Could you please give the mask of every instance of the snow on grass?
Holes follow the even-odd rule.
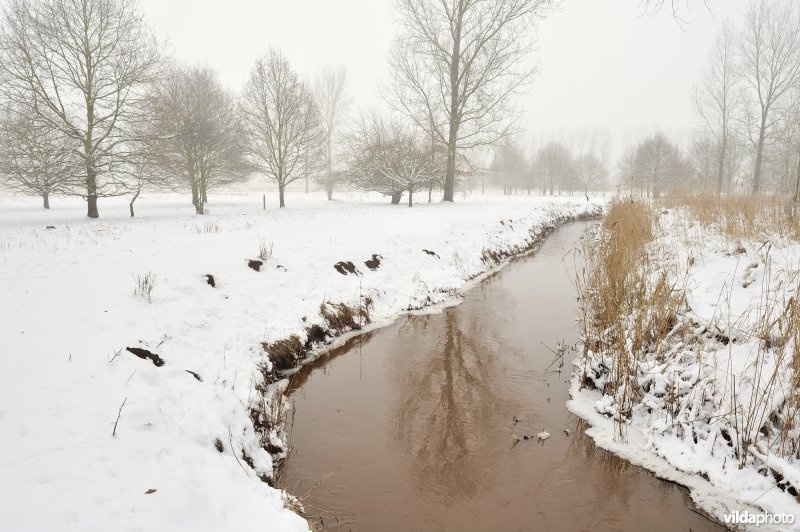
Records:
[[[787,530],[800,525],[800,507],[796,498],[800,483],[800,435],[797,386],[800,355],[797,297],[800,263],[800,244],[781,233],[747,239],[735,238],[716,227],[697,223],[690,211],[679,209],[662,212],[655,229],[655,237],[647,246],[647,258],[634,266],[648,271],[643,286],[653,282],[665,270],[673,281],[673,290],[686,298],[670,329],[639,353],[628,351],[628,373],[620,369],[618,356],[597,342],[584,345],[585,351],[577,362],[568,408],[591,423],[588,433],[602,447],[689,488],[695,503],[721,521],[736,511],[789,516],[795,524],[762,525],[759,530]],[[630,335],[639,311],[652,313],[654,309],[635,309],[623,326],[623,335]],[[622,385],[616,388],[614,375],[622,375]],[[618,331],[605,330],[600,335],[616,336]],[[626,408],[623,400],[632,398],[633,408]]]
[[[12,530],[306,530],[305,520],[285,509],[282,494],[258,479],[272,476],[272,457],[262,448],[249,411],[262,398],[256,388],[262,379],[258,366],[268,362],[260,344],[298,335],[305,339],[305,327],[322,321],[320,306],[323,302],[357,304],[365,295],[373,298],[372,318],[387,321],[406,309],[454,299],[467,280],[494,265],[481,259],[488,251],[499,253],[520,250],[557,219],[596,211],[602,200],[580,198],[490,197],[463,198],[456,204],[420,204],[411,209],[355,194],[350,201],[327,202],[318,195],[290,195],[288,209],[261,208],[261,195],[212,196],[208,216],[196,216],[184,196],[144,196],[136,204],[137,218],[129,219],[125,200],[103,200],[100,220],[87,220],[81,201],[54,197],[52,211],[40,210],[35,199],[0,197],[0,435],[0,467],[4,481],[0,490],[0,521]],[[160,367],[127,351],[128,347],[150,351],[165,361]],[[352,261],[362,275],[342,275],[333,268],[338,261]],[[364,263],[375,253],[383,257],[373,272]],[[259,273],[247,266],[253,259],[266,260]],[[206,275],[213,275],[215,287],[209,286]]]

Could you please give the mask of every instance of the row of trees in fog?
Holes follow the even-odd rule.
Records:
[[[722,191],[742,189],[800,194],[800,9],[793,0],[754,0],[740,25],[724,24],[693,97],[700,125],[685,150],[657,131],[624,150],[612,178],[608,134],[569,139],[547,138],[523,148],[514,99],[536,73],[525,64],[533,42],[533,26],[551,9],[554,0],[459,0],[451,4],[433,0],[397,0],[399,31],[390,51],[391,82],[382,89],[388,111],[351,109],[343,67],[324,67],[311,83],[303,79],[280,51],[270,50],[254,64],[244,86],[233,92],[210,67],[178,64],[170,59],[132,0],[7,0],[0,25],[0,186],[23,193],[40,195],[46,208],[53,193],[85,197],[88,217],[98,217],[100,197],[127,195],[131,209],[144,188],[185,192],[199,214],[205,212],[210,190],[258,176],[277,184],[279,206],[285,206],[287,188],[293,182],[315,180],[331,200],[340,184],[383,193],[398,204],[405,193],[410,206],[416,194],[441,190],[445,201],[452,201],[457,180],[467,189],[490,182],[508,193],[574,193],[625,187],[653,195],[674,187],[704,187]],[[642,3],[650,10],[662,7],[663,0]]]
[[[739,24],[723,23],[701,76],[690,95],[699,121],[685,147],[658,131],[627,146],[618,158],[613,178],[607,174],[608,159],[596,150],[583,150],[579,141],[551,141],[531,151],[527,160],[516,144],[506,144],[497,151],[492,174],[506,192],[537,189],[543,193],[622,188],[649,195],[672,189],[763,192],[790,195],[800,201],[800,5],[794,0],[753,0]],[[676,19],[682,22],[680,3],[653,0],[641,3],[649,14],[669,4]]]
[[[505,190],[538,188],[543,193],[622,187],[648,196],[672,189],[763,192],[790,195],[800,201],[800,5],[794,0],[755,0],[750,3],[740,24],[723,23],[702,73],[691,95],[698,122],[686,146],[681,146],[662,132],[657,131],[627,146],[618,159],[612,180],[605,171],[608,160],[594,151],[584,152],[576,142],[550,142],[534,151],[527,163],[514,145],[498,151],[495,165]],[[653,0],[642,4],[648,12],[660,9],[666,2]],[[670,1],[674,16],[680,20],[679,5]]]
[[[559,140],[548,140],[539,147],[534,149],[531,157],[526,157],[522,149],[514,143],[506,143],[495,150],[495,156],[489,172],[496,185],[500,186],[505,194],[528,193],[533,192],[543,194],[566,193],[571,194],[578,192],[585,194],[591,191],[604,190],[610,186],[607,159],[607,149],[597,150],[594,146],[586,147],[573,139],[570,143]],[[603,142],[610,142],[610,137],[605,137]]]
[[[9,0],[4,9],[0,40],[0,185],[21,192],[41,195],[47,208],[51,194],[71,194],[86,198],[88,217],[99,217],[99,198],[129,194],[132,216],[136,199],[144,187],[186,191],[199,214],[204,212],[210,189],[261,174],[278,185],[279,205],[284,207],[286,187],[294,181],[316,179],[332,199],[336,183],[343,182],[388,194],[397,203],[401,194],[427,190],[442,188],[444,201],[452,201],[456,177],[470,168],[469,151],[498,144],[517,129],[511,99],[535,74],[520,65],[532,46],[532,25],[550,8],[553,0],[460,0],[452,5],[430,0],[402,0],[397,3],[401,29],[390,55],[394,79],[385,92],[391,112],[364,111],[355,115],[346,131],[344,119],[348,106],[345,70],[327,66],[312,84],[304,81],[279,51],[271,50],[256,62],[244,87],[236,94],[225,86],[212,68],[174,64],[132,0]]]
[[[718,34],[703,74],[696,87],[693,97],[700,123],[688,150],[701,185],[719,192],[731,190],[736,187],[754,192],[774,192],[797,195],[800,178],[800,8],[795,0],[756,0],[750,4],[740,25],[725,23]]]
[[[343,100],[343,73],[330,69],[321,73],[316,97],[280,53],[273,50],[257,61],[241,94],[231,93],[211,68],[177,65],[167,60],[158,41],[130,0],[12,0],[6,7],[0,42],[0,74],[2,81],[0,115],[0,166],[7,188],[41,195],[46,208],[51,194],[74,194],[86,198],[88,217],[99,217],[98,198],[131,194],[131,207],[144,186],[187,191],[198,213],[203,213],[209,189],[248,178],[254,172],[261,173],[278,184],[280,207],[284,206],[284,187],[324,167],[339,112],[337,107]]]

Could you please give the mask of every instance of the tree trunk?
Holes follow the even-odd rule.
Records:
[[[42,193],[43,203],[43,208],[46,209],[50,209],[49,200],[49,191],[45,191]]]
[[[800,149],[798,152],[799,157],[798,158],[798,165],[797,170],[795,187],[794,202],[800,201]]]
[[[87,196],[87,216],[90,218],[99,218],[99,214],[97,202],[98,198],[96,194]]]
[[[285,205],[284,192],[285,185],[281,184],[279,184],[279,207],[284,209]]]
[[[327,177],[325,185],[326,186],[327,198],[329,201],[332,200],[333,188],[334,184],[333,182],[332,159],[332,145],[330,131],[326,137],[326,148],[327,152],[326,167]]]
[[[399,205],[402,196],[402,192],[391,193],[391,204],[395,205]]]
[[[202,201],[204,204],[208,203],[207,194],[207,190],[206,192],[205,187],[202,192]]]
[[[722,141],[719,160],[718,171],[718,175],[717,192],[720,196],[723,190],[725,160],[727,144],[727,133],[723,127]]]
[[[451,124],[450,131],[451,129],[448,145],[448,151],[446,167],[446,173],[444,187],[443,201],[454,202],[454,180],[455,176],[456,134],[455,126]]]
[[[198,191],[197,186],[193,183],[191,186],[192,202],[192,206],[193,204],[196,208],[197,207],[199,195],[198,196]]]
[[[432,201],[432,194],[433,186],[430,186],[429,189],[428,199],[428,203],[431,203]]]
[[[134,207],[134,203],[139,196],[143,186],[139,186],[136,192],[133,196],[129,204],[130,216],[131,218],[135,217]]]
[[[204,214],[204,203],[202,200],[202,198],[198,198],[195,203],[196,213],[201,215]]]
[[[409,190],[408,193],[409,197],[408,198],[408,206],[411,207],[413,206],[413,202],[412,200],[413,194],[413,190]]]
[[[450,59],[450,95],[449,124],[446,171],[443,201],[454,202],[455,165],[456,159],[456,148],[459,122],[460,118],[457,116],[459,105],[458,97],[460,92],[459,87],[461,59],[460,54],[461,37],[464,3],[459,1],[453,37],[453,47]]]
[[[90,218],[99,218],[99,214],[97,202],[98,198],[97,193],[97,189],[96,174],[94,169],[87,161],[87,165],[86,169],[87,173],[87,178],[86,182],[87,186],[87,216]]]
[[[761,186],[763,159],[763,152],[765,140],[766,120],[766,116],[763,112],[759,132],[759,136],[757,146],[757,151],[754,171],[753,184],[753,193],[759,193]]]

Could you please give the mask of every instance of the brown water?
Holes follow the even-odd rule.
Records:
[[[387,328],[354,339],[303,369],[293,380],[290,400],[296,405],[291,437],[294,449],[282,475],[288,491],[300,496],[318,528],[338,530],[571,531],[585,530],[676,531],[724,530],[689,508],[692,504],[685,490],[596,447],[584,433],[585,424],[566,410],[570,362],[575,353],[568,353],[561,371],[551,351],[560,340],[572,345],[576,337],[576,301],[569,271],[574,269],[573,254],[567,257],[589,224],[574,222],[550,236],[536,254],[519,259],[469,292],[462,304],[435,315],[405,317]],[[552,437],[537,444],[536,434],[545,429]],[[515,443],[512,433],[533,438]]]

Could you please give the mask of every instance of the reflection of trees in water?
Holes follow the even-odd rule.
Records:
[[[313,373],[320,371],[325,375],[329,374],[337,359],[345,355],[353,353],[357,353],[361,355],[362,346],[367,344],[378,331],[375,330],[359,334],[346,340],[341,346],[325,350],[320,356],[309,363],[302,366],[294,373],[289,376],[289,385],[286,393],[290,395],[298,391],[302,392],[303,386],[309,379]]]
[[[490,482],[490,476],[483,471],[485,465],[479,446],[485,444],[487,439],[481,432],[496,430],[497,416],[492,415],[498,403],[492,380],[495,358],[504,352],[504,342],[495,338],[495,328],[484,322],[485,315],[465,306],[447,310],[441,315],[409,317],[408,323],[401,331],[402,348],[396,354],[404,359],[397,364],[400,400],[395,417],[396,438],[413,458],[412,471],[422,489],[431,490],[447,502],[455,497],[475,495],[481,483]]]
[[[654,478],[650,473],[604,449],[597,446],[585,432],[590,426],[584,419],[575,417],[570,443],[566,457],[574,469],[577,478],[588,484],[584,492],[592,498],[585,504],[590,508],[615,507],[608,504],[608,499],[612,497],[617,500],[620,506],[627,510],[631,508],[632,501],[646,484],[655,481],[659,496],[662,500],[672,493],[674,485]]]

